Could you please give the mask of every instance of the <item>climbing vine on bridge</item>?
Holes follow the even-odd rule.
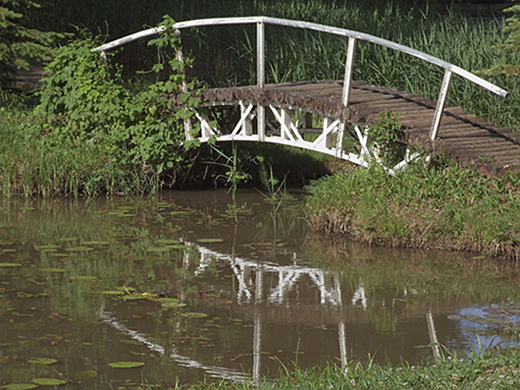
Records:
[[[398,122],[399,118],[399,113],[395,113],[391,111],[381,111],[379,120],[375,124],[368,129],[368,134],[370,139],[373,143],[373,147],[377,150],[383,164],[388,167],[391,167],[403,159],[406,151],[406,144],[405,144],[399,140],[399,132],[401,129],[401,124]]]
[[[41,95],[39,110],[44,118],[41,134],[50,146],[58,144],[71,148],[81,145],[90,145],[105,150],[106,163],[117,162],[117,166],[138,167],[142,180],[154,179],[158,184],[162,181],[172,184],[186,163],[186,151],[191,144],[185,142],[185,126],[195,114],[189,109],[200,102],[195,93],[196,84],[187,80],[183,70],[187,61],[181,61],[175,54],[180,47],[180,39],[170,27],[148,43],[160,52],[160,61],[154,65],[151,73],[153,81],[147,81],[143,74],[139,85],[145,87],[137,88],[121,78],[122,69],[116,65],[106,66],[100,53],[91,50],[100,43],[95,38],[85,37],[60,48],[55,58],[46,68],[47,76]],[[166,16],[161,25],[172,26],[175,22]]]

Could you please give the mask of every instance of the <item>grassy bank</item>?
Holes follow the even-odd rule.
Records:
[[[378,169],[360,169],[347,166],[343,171],[318,181],[309,187],[310,196],[305,200],[310,222],[314,229],[322,232],[346,234],[354,240],[379,245],[402,246],[479,252],[519,260],[520,224],[519,177],[514,175],[490,179],[481,177],[471,169],[463,169],[450,162],[445,162],[426,170],[422,165],[412,165],[408,171],[394,178]]]
[[[398,367],[385,366],[369,363],[365,365],[361,364],[351,363],[346,371],[337,366],[332,364],[307,370],[282,367],[278,378],[271,380],[264,380],[257,384],[250,383],[242,384],[231,384],[223,382],[214,384],[201,384],[189,388],[204,390],[265,389],[353,389],[427,389],[463,389],[468,390],[487,389],[516,389],[520,387],[520,352],[515,348],[498,353],[477,354],[463,358],[455,356],[449,356],[439,361],[435,361],[419,366],[411,366],[404,362]]]
[[[61,145],[50,146],[41,136],[38,121],[32,111],[24,107],[10,108],[0,108],[0,138],[2,142],[2,149],[0,153],[0,194],[4,197],[19,195],[26,196],[38,195],[47,196],[87,195],[94,196],[101,192],[114,193],[128,193],[151,190],[157,184],[137,166],[126,166],[117,163],[106,149],[94,143],[86,143],[73,146]]]

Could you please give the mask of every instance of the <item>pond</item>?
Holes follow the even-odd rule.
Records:
[[[162,193],[158,199],[15,200],[1,204],[0,223],[0,385],[45,382],[45,378],[67,382],[71,388],[100,389],[135,388],[141,383],[169,386],[206,380],[256,380],[277,375],[281,367],[304,367],[329,362],[344,365],[373,358],[378,362],[399,363],[403,358],[414,364],[437,358],[448,351],[460,353],[519,342],[520,291],[517,266],[481,256],[443,252],[402,250],[355,245],[345,240],[312,234],[306,225],[297,193],[283,202],[268,203],[265,196],[255,191],[238,191],[236,204],[230,206],[231,196],[223,190],[208,191]]]

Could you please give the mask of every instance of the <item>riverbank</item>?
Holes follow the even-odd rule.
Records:
[[[495,352],[486,354],[476,353],[472,356],[462,358],[457,356],[450,356],[438,361],[433,360],[427,364],[416,366],[412,366],[404,362],[397,367],[385,366],[369,363],[365,365],[361,364],[351,363],[345,372],[339,366],[331,364],[307,370],[292,368],[282,367],[279,376],[274,380],[264,380],[258,385],[252,383],[240,384],[231,384],[223,382],[212,384],[202,384],[189,388],[202,390],[245,389],[346,389],[401,389],[405,388],[416,389],[463,389],[467,390],[486,389],[511,389],[520,387],[520,352],[516,347],[499,353]]]
[[[519,192],[520,176],[508,175],[501,178],[485,178],[478,175],[474,170],[462,168],[449,161],[443,161],[427,170],[421,165],[411,165],[407,171],[394,178],[379,169],[373,168],[369,170],[346,166],[331,176],[322,179],[308,187],[309,193],[305,204],[310,224],[315,231],[348,236],[352,240],[369,244],[476,252],[516,260],[520,258],[520,209]]]

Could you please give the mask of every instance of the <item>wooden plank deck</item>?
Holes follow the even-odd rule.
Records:
[[[459,107],[445,107],[437,137],[434,143],[428,137],[437,102],[416,94],[367,84],[359,81],[352,84],[349,106],[345,108],[341,103],[343,83],[339,81],[319,81],[275,84],[268,84],[262,89],[255,87],[245,87],[210,89],[204,90],[202,97],[205,104],[215,104],[219,102],[230,104],[239,100],[254,101],[260,103],[273,103],[309,112],[347,120],[352,123],[364,125],[374,125],[379,119],[379,114],[383,111],[391,110],[400,114],[399,122],[402,126],[403,139],[410,144],[417,144],[424,148],[427,152],[446,155],[458,161],[461,165],[474,167],[483,175],[490,176],[510,171],[520,171],[520,133],[513,132],[510,128],[497,126],[474,115],[467,114]]]

